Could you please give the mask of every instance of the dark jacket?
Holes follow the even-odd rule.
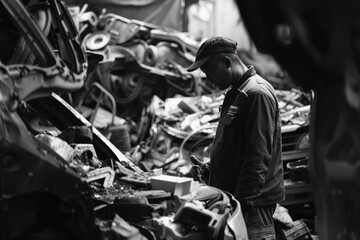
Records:
[[[265,80],[256,73],[253,67],[250,67],[239,80],[237,85],[234,85],[226,94],[221,110],[221,114],[214,141],[211,156],[209,185],[225,190],[233,194],[242,204],[255,205],[266,205],[278,203],[284,200],[285,196],[283,181],[283,169],[281,155],[281,126],[277,99],[273,87]]]

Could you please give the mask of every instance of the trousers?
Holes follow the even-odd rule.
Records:
[[[247,228],[248,236],[249,240],[276,240],[275,226],[273,216],[276,208],[276,204],[272,205],[248,206],[241,206],[245,222]]]

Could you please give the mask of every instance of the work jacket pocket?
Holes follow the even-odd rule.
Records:
[[[219,141],[221,141],[225,148],[230,148],[234,146],[236,137],[236,134],[238,134],[238,130],[237,132],[236,127],[235,121],[238,119],[236,118],[238,117],[227,114],[223,117],[223,118],[218,127],[219,129],[218,133],[217,133],[219,137]]]
[[[225,126],[230,126],[233,121],[233,120],[237,117],[229,114],[227,114],[224,116],[223,123]]]

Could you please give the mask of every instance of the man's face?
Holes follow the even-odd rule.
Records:
[[[230,86],[230,83],[226,80],[228,80],[228,72],[226,66],[224,66],[224,61],[222,61],[222,57],[218,56],[213,56],[209,58],[209,59],[206,63],[201,66],[201,71],[203,71],[206,76],[208,81],[219,88],[220,90],[224,90]]]

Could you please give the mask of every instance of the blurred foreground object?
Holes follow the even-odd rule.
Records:
[[[355,239],[360,237],[360,231],[357,222],[360,211],[358,203],[360,199],[360,177],[359,173],[360,135],[360,78],[359,69],[360,51],[359,44],[360,18],[358,13],[360,9],[360,1],[350,0],[345,2],[333,1],[295,1],[260,1],[238,0],[237,2],[248,30],[256,46],[263,52],[271,53],[276,59],[288,72],[293,79],[298,82],[306,89],[313,89],[315,93],[315,99],[311,119],[311,133],[310,170],[313,180],[316,203],[317,225],[320,239]]]

